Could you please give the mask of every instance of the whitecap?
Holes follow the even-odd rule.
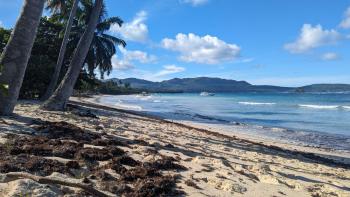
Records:
[[[119,104],[115,104],[116,107],[129,110],[134,110],[141,111],[142,109],[142,107],[137,105],[130,105],[118,103]]]
[[[350,110],[350,106],[342,106],[343,109]]]
[[[306,108],[321,109],[336,109],[340,107],[336,105],[313,105],[305,104],[301,104],[297,106]]]
[[[151,97],[153,96],[143,96],[138,98],[141,100],[146,101],[147,101],[153,98]]]

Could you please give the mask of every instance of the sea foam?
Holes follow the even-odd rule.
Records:
[[[141,106],[135,105],[123,104],[120,102],[115,104],[116,107],[128,110],[132,110],[141,111],[143,108]]]
[[[350,106],[342,106],[343,109],[350,110]]]
[[[246,105],[274,105],[277,103],[266,103],[252,102],[238,102],[239,104]]]

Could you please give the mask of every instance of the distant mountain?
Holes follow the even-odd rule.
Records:
[[[350,84],[312,84],[314,85],[310,85],[297,88],[296,89],[297,92],[350,92]]]
[[[195,92],[213,92],[217,93],[224,92],[230,93],[231,92],[331,92],[350,91],[350,85],[342,84],[319,84],[307,86],[296,88],[275,86],[265,85],[253,85],[245,81],[240,81],[217,78],[201,77],[196,78],[182,78],[184,79],[176,78],[159,82],[154,82],[141,79],[134,78],[120,79],[108,79],[113,81],[125,83],[129,83],[132,88],[150,92],[184,92],[188,93]]]

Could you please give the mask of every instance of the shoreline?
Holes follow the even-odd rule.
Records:
[[[267,136],[263,136],[256,134],[242,133],[242,131],[250,129],[254,127],[268,128],[269,130],[278,129],[289,130],[285,128],[275,127],[271,127],[256,125],[251,124],[239,123],[239,125],[223,125],[212,123],[203,123],[194,121],[186,120],[178,121],[147,113],[140,111],[136,111],[127,109],[123,109],[116,107],[103,104],[99,102],[100,98],[104,96],[110,96],[108,95],[95,95],[90,98],[76,98],[78,97],[71,98],[71,101],[87,103],[92,104],[98,106],[102,106],[119,111],[123,112],[155,119],[168,122],[181,124],[180,125],[196,129],[201,129],[219,133],[224,135],[237,137],[245,140],[268,145],[275,145],[281,147],[286,147],[291,150],[295,150],[303,152],[307,152],[321,154],[328,154],[332,157],[333,156],[347,157],[345,163],[350,164],[350,150],[343,150],[326,147],[320,145],[316,145],[306,144],[305,142],[297,141],[292,141],[289,139],[278,139],[277,137]],[[304,131],[306,132],[317,133],[317,131]],[[228,128],[233,127],[235,128]]]
[[[283,141],[289,144],[296,144],[302,146],[314,147],[319,148],[335,150],[350,153],[350,136],[342,133],[343,132],[338,133],[335,131],[330,132],[317,130],[313,130],[309,128],[304,128],[301,126],[294,128],[271,123],[267,124],[251,123],[253,122],[242,121],[238,118],[231,117],[221,119],[214,116],[210,116],[193,111],[178,112],[170,107],[170,111],[162,112],[157,110],[168,105],[165,103],[160,100],[154,100],[151,98],[137,98],[138,95],[124,98],[123,95],[118,95],[113,99],[114,96],[102,94],[88,99],[91,102],[98,104],[103,104],[130,111],[142,112],[143,114],[148,115],[155,116],[173,121],[186,122],[197,124],[199,122],[201,126],[212,125],[216,125],[217,128],[234,133],[239,133],[240,135],[252,137],[260,139],[261,138],[278,142]],[[141,100],[141,104],[137,104],[137,100]],[[152,103],[162,103],[154,106]],[[107,103],[101,103],[101,99]],[[104,99],[104,97],[111,97],[108,99]],[[152,101],[147,103],[143,101],[148,101],[148,100]],[[131,102],[129,104],[128,100],[129,98]],[[136,100],[132,97],[136,96]],[[195,106],[194,109],[198,109],[198,105],[197,108]],[[147,110],[143,109],[145,106]]]
[[[350,165],[344,155],[336,155],[331,151],[323,151],[308,147],[301,147],[302,150],[295,150],[296,147],[248,139],[231,133],[226,134],[219,130],[205,128],[187,123],[174,122],[156,117],[87,102],[84,98],[73,98],[66,112],[40,110],[40,102],[24,101],[16,105],[15,115],[3,118],[0,122],[0,148],[10,150],[11,155],[4,154],[0,159],[0,194],[7,196],[22,195],[29,191],[34,196],[70,196],[79,195],[88,196],[86,191],[101,192],[107,196],[144,196],[148,192],[160,192],[152,196],[166,195],[183,196],[259,196],[290,196],[294,197],[327,196],[345,197],[350,195]],[[30,179],[27,173],[40,175],[47,180],[55,179],[55,183],[69,182],[70,186],[40,182]],[[72,187],[72,183],[78,183],[88,187],[92,186],[96,191]],[[5,177],[26,173],[23,178],[12,180]],[[27,154],[17,155],[20,149]],[[12,174],[11,169],[19,173]]]

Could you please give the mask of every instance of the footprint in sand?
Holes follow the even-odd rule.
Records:
[[[248,190],[245,187],[233,182],[234,181],[229,180],[225,180],[216,178],[209,178],[208,180],[208,184],[211,185],[213,185],[216,189],[226,191],[232,193],[240,193],[242,194],[246,192]]]

